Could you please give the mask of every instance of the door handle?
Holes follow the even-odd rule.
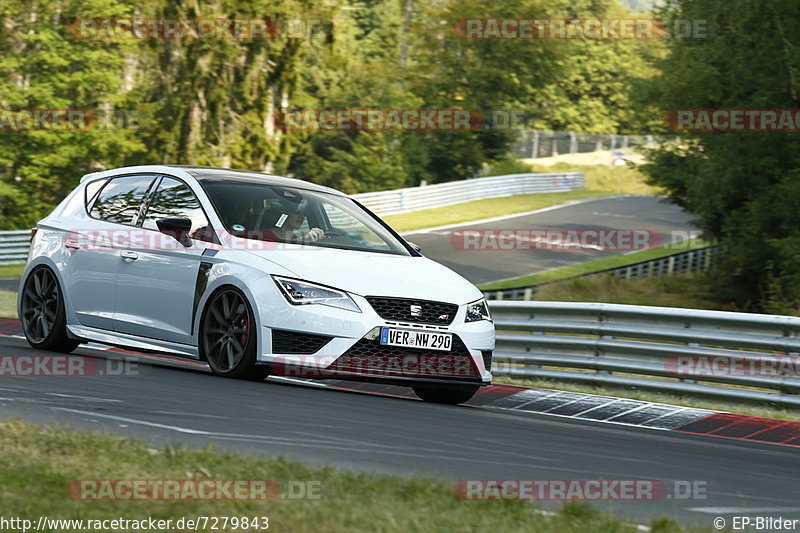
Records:
[[[77,240],[73,240],[69,239],[71,240],[65,240],[64,246],[68,249],[72,250],[76,250],[80,249],[80,245],[78,241]]]
[[[127,251],[122,251],[120,255],[121,255],[122,259],[128,262],[138,259],[138,255],[137,253],[132,251],[126,250]]]

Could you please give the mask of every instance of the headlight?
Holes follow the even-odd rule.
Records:
[[[469,304],[468,303],[466,313],[465,322],[471,322],[485,320],[491,321],[492,319],[485,299],[481,299],[477,301]]]
[[[272,277],[275,281],[283,294],[289,302],[293,305],[315,304],[324,305],[356,312],[362,312],[358,306],[346,292],[304,281],[281,277],[272,275]]]

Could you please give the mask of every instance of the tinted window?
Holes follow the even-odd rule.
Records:
[[[153,179],[153,176],[128,176],[113,179],[102,189],[90,212],[92,217],[111,222],[131,225],[135,223],[135,218],[141,206],[142,201]]]
[[[200,202],[188,186],[182,182],[172,178],[164,177],[149,203],[143,224],[144,228],[158,230],[157,220],[164,218],[189,218],[192,222],[192,227],[190,231],[190,237],[205,241],[215,242],[209,223],[202,209]]]
[[[107,179],[101,179],[90,182],[86,185],[85,192],[85,199],[87,207],[90,205],[95,198],[102,187],[107,181]]]

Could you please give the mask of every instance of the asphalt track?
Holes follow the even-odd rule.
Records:
[[[82,347],[77,353],[98,357],[100,373],[84,377],[0,377],[0,407],[3,418],[20,417],[36,422],[52,422],[136,437],[155,444],[178,443],[197,448],[210,442],[223,449],[261,455],[293,457],[318,465],[330,465],[382,474],[418,473],[451,481],[470,479],[658,479],[669,487],[676,481],[701,482],[706,488],[706,499],[665,498],[648,502],[598,502],[593,504],[643,523],[657,515],[710,527],[714,517],[738,515],[800,518],[800,505],[795,498],[800,469],[797,447],[711,437],[485,407],[434,405],[402,398],[376,396],[283,382],[251,383],[212,377],[204,365],[161,357],[139,358]],[[664,233],[692,230],[688,217],[676,208],[650,198],[630,197],[598,200],[467,228],[648,229]],[[465,252],[452,248],[449,229],[408,235],[429,256],[444,263],[477,282],[510,277],[610,254],[594,250]],[[0,335],[0,356],[49,354],[31,349],[23,339]],[[108,355],[128,357],[148,363],[125,367],[105,362]]]
[[[686,522],[709,526],[716,516],[746,515],[800,517],[800,505],[796,500],[800,466],[798,448],[594,422],[483,407],[433,405],[410,399],[377,396],[276,382],[254,383],[216,378],[198,363],[173,363],[168,357],[145,360],[158,365],[140,364],[119,375],[120,364],[107,367],[104,357],[121,355],[83,347],[77,353],[100,357],[98,366],[106,372],[83,377],[0,377],[0,403],[2,418],[21,417],[34,422],[52,422],[139,438],[155,444],[182,443],[192,448],[212,443],[221,448],[251,454],[292,457],[319,465],[325,464],[382,474],[418,473],[453,481],[465,479],[660,479],[670,488],[675,480],[704,482],[707,499],[664,499],[646,502],[603,502],[593,504],[643,523],[655,516],[668,516]],[[30,348],[23,339],[0,335],[0,355],[48,355]]]
[[[506,250],[498,247],[481,250],[464,250],[462,241],[452,237],[455,232],[462,230],[554,230],[569,231],[602,230],[608,232],[624,230],[642,230],[650,232],[649,244],[653,247],[669,242],[673,232],[687,233],[696,229],[691,223],[691,216],[676,206],[658,198],[643,196],[621,196],[592,200],[538,211],[534,213],[508,216],[502,219],[406,233],[404,237],[420,246],[425,255],[447,266],[477,284],[519,277],[551,269],[630,252],[630,249],[558,248],[543,249],[528,245],[529,249]]]

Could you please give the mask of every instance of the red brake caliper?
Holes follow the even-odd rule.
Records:
[[[244,332],[241,336],[241,338],[240,342],[243,348],[247,343],[249,325],[249,321],[248,317],[244,317],[244,321],[242,326],[244,330]]]

